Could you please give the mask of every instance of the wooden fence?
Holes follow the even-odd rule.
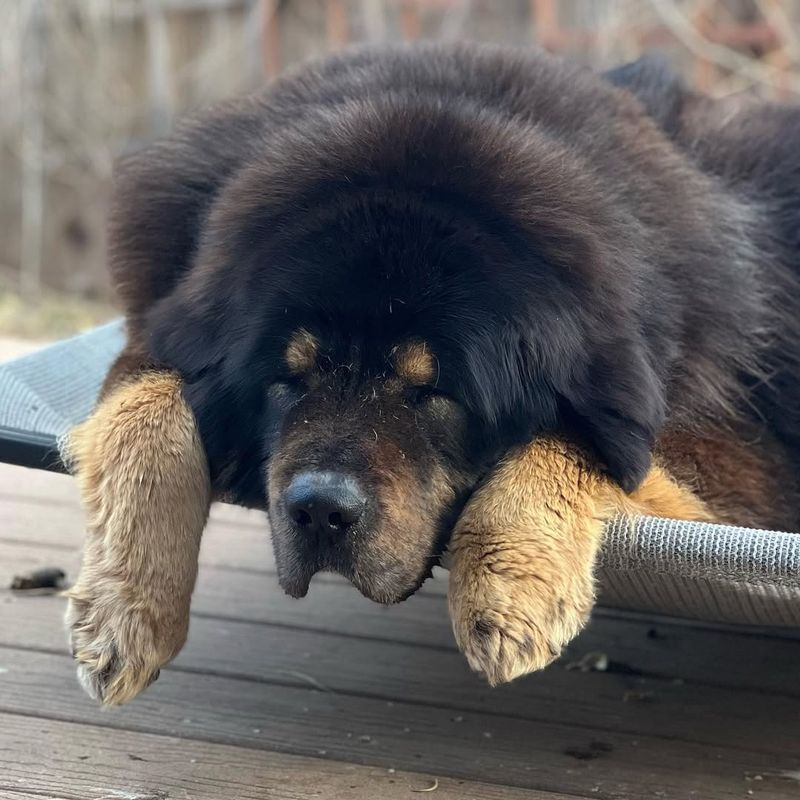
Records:
[[[0,270],[1,286],[35,299],[46,288],[89,297],[107,296],[104,223],[113,159],[126,148],[167,131],[176,115],[235,92],[253,89],[304,58],[362,41],[466,38],[538,45],[602,66],[632,58],[650,47],[664,51],[700,90],[722,94],[753,87],[769,96],[790,100],[800,93],[800,0],[458,0],[0,0],[0,174]]]

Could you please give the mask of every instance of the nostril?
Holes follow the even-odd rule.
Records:
[[[348,526],[344,519],[340,512],[334,512],[328,515],[328,521],[331,528],[338,530]]]
[[[303,509],[300,509],[294,512],[293,519],[295,523],[302,527],[306,527],[311,524],[312,520],[311,516],[308,512]]]

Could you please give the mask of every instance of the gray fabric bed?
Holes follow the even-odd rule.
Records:
[[[643,518],[620,518],[609,524],[600,570],[600,603],[607,606],[703,620],[765,626],[800,627],[800,534]],[[0,460],[41,469],[63,469],[58,454],[57,441],[72,424],[88,416],[107,368],[124,343],[122,324],[114,322],[24,357],[0,365]]]

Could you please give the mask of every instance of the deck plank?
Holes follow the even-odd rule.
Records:
[[[778,755],[664,739],[604,733],[600,739],[593,730],[484,714],[470,714],[457,721],[450,710],[405,703],[390,703],[368,698],[343,697],[334,693],[256,683],[233,678],[166,671],[150,691],[125,708],[107,712],[94,707],[75,684],[70,658],[1,648],[0,711],[94,725],[309,756],[324,754],[334,760],[470,780],[600,798],[686,798],[696,795],[704,800],[726,800],[745,796],[748,775],[780,773],[797,768],[796,760]],[[759,797],[784,800],[796,796],[794,787],[759,787]]]
[[[196,800],[309,800],[322,797],[328,800],[407,800],[420,790],[437,784],[436,800],[570,800],[569,796],[407,772],[354,765],[328,759],[304,757],[121,730],[109,735],[108,728],[0,713],[0,729],[9,750],[0,749],[0,797],[62,798],[73,800],[160,800],[183,796]]]

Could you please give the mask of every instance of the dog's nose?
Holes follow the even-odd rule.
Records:
[[[299,530],[312,534],[332,536],[343,535],[359,521],[366,507],[366,499],[356,480],[352,476],[335,472],[322,471],[318,472],[305,472],[295,476],[286,490],[284,497],[287,513]]]

